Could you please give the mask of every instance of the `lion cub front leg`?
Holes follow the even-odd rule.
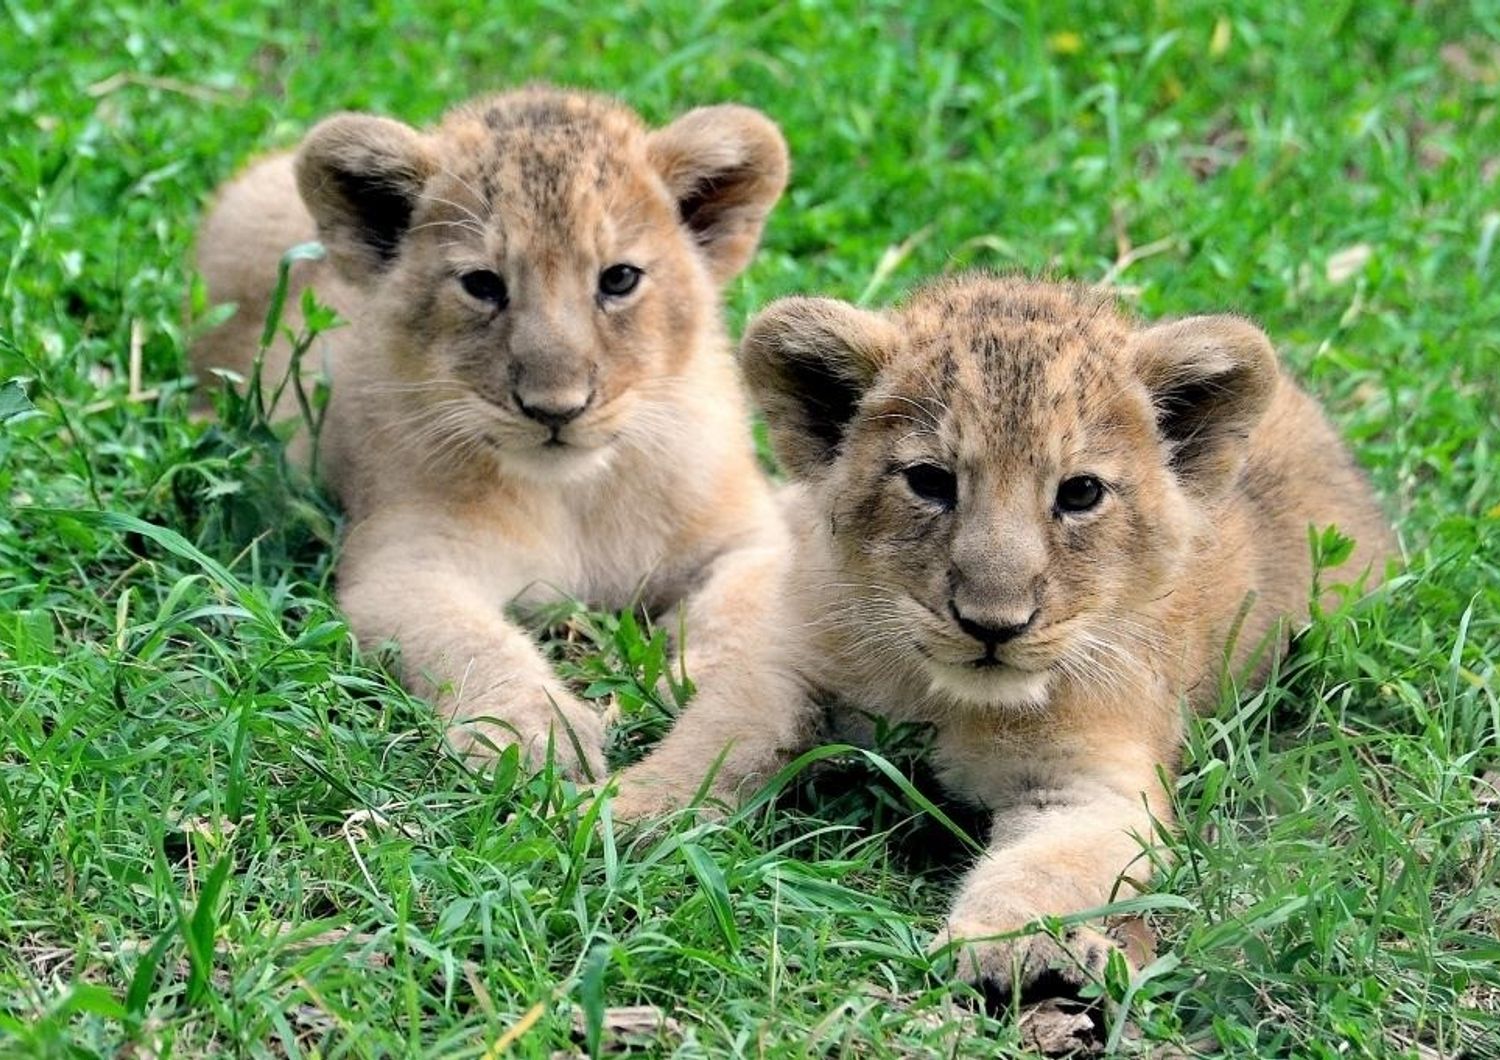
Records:
[[[657,815],[687,804],[711,777],[709,796],[729,800],[770,776],[810,742],[815,709],[792,666],[788,640],[793,619],[788,613],[785,579],[790,556],[786,543],[772,534],[764,542],[730,552],[715,561],[702,588],[687,601],[683,650],[686,667],[698,691],[669,734],[645,759],[621,772],[613,808],[617,818],[635,819]]]
[[[402,535],[400,546],[366,547],[352,539],[340,566],[338,599],[355,634],[368,646],[392,640],[399,646],[403,684],[431,700],[448,725],[449,746],[467,758],[483,761],[510,744],[517,744],[528,762],[539,767],[550,753],[564,774],[580,781],[603,778],[604,727],[598,715],[564,688],[530,636],[503,615],[496,600],[461,566],[461,552],[441,539],[426,543]]]
[[[1021,930],[1045,917],[1062,917],[1096,908],[1137,891],[1133,879],[1148,877],[1152,867],[1142,855],[1158,824],[1170,816],[1155,777],[1146,772],[1136,790],[1082,776],[1056,789],[1034,791],[1027,803],[998,812],[993,820],[991,844],[965,878],[935,947],[951,947],[958,976],[999,996],[1050,982],[1067,990],[1099,978],[1111,951],[1122,946],[1099,928],[1081,924],[1068,927],[1059,940],[1044,930],[1022,935]]]

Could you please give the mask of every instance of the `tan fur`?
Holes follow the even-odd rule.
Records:
[[[534,761],[553,743],[559,762],[575,773],[599,774],[603,733],[598,717],[564,688],[529,637],[505,616],[506,607],[568,595],[604,607],[688,605],[688,669],[728,710],[744,704],[747,676],[764,667],[763,607],[751,587],[776,576],[785,556],[784,528],[750,446],[745,405],[718,313],[718,288],[746,265],[788,173],[784,142],[769,120],[741,106],[704,107],[653,133],[625,108],[601,97],[534,88],[460,105],[429,131],[363,115],[337,115],[312,130],[297,153],[263,160],[225,187],[201,228],[198,261],[213,301],[239,303],[239,314],[192,351],[200,379],[216,367],[248,375],[279,256],[292,244],[318,237],[328,248],[327,261],[295,266],[296,286],[310,285],[350,323],[325,335],[311,353],[333,379],[320,468],[350,515],[338,575],[338,598],[363,644],[399,643],[405,679],[454,723],[454,743],[477,753],[517,740]],[[620,262],[645,270],[635,290],[616,297],[603,292],[601,273]],[[267,354],[267,385],[286,373],[288,348],[281,342]],[[536,413],[580,409],[572,418],[545,423]],[[491,273],[479,295],[462,277]]]
[[[834,698],[834,719],[847,733],[867,714],[933,724],[935,764],[948,787],[994,811],[990,845],[960,889],[948,922],[967,976],[1002,988],[1033,982],[1059,961],[1064,979],[1098,969],[1111,943],[1083,930],[1059,947],[1045,935],[995,940],[1039,918],[1097,908],[1152,875],[1142,851],[1172,812],[1158,773],[1173,779],[1182,739],[1180,704],[1215,705],[1233,629],[1232,672],[1265,673],[1265,647],[1286,641],[1286,621],[1305,616],[1312,583],[1306,528],[1336,524],[1359,545],[1333,581],[1380,573],[1392,541],[1370,489],[1316,405],[1279,368],[1266,336],[1238,317],[1205,317],[1146,328],[1085,288],[976,276],[934,284],[888,315],[812,298],[779,301],[750,324],[741,354],[747,376],[768,417],[779,456],[796,478],[784,497],[798,552],[791,595],[800,613],[787,627],[786,651],[813,696],[779,701],[775,738],[757,748],[743,723],[690,709],[641,776],[700,775],[731,727],[742,733],[737,755],[764,771],[811,698]],[[1097,508],[1059,512],[1059,483],[1086,473],[1105,483]],[[932,501],[932,472],[909,478],[915,464],[953,471],[953,505]],[[959,614],[983,632],[1010,627],[985,668],[986,641],[959,626]],[[625,795],[634,805],[650,802],[627,773]]]

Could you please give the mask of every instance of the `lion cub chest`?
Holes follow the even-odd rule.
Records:
[[[612,610],[642,603],[670,602],[706,558],[704,549],[685,539],[686,506],[669,502],[670,484],[636,474],[629,488],[600,488],[588,483],[578,489],[495,490],[491,495],[447,511],[424,536],[430,538],[499,609],[514,606],[525,609],[563,600],[574,599],[591,607]]]

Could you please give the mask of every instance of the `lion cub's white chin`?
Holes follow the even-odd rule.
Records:
[[[598,477],[610,467],[616,455],[616,447],[610,444],[583,446],[570,444],[559,446],[539,446],[522,449],[502,449],[497,452],[497,463],[503,471],[527,482],[556,485],[577,485]]]
[[[953,665],[927,660],[924,666],[932,692],[968,706],[981,708],[1034,709],[1045,706],[1052,676],[1051,671],[1024,671],[1005,666],[980,669],[965,665]]]

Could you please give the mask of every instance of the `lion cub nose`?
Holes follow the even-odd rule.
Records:
[[[579,417],[592,404],[593,392],[584,393],[572,391],[536,393],[523,396],[518,390],[512,394],[518,408],[523,415],[549,428],[555,432]]]
[[[950,611],[961,629],[968,635],[984,644],[989,651],[1017,637],[1031,627],[1038,613],[1038,609],[1033,609],[1025,617],[1003,615],[999,613],[979,616],[977,620],[960,613],[955,602],[950,601]]]

